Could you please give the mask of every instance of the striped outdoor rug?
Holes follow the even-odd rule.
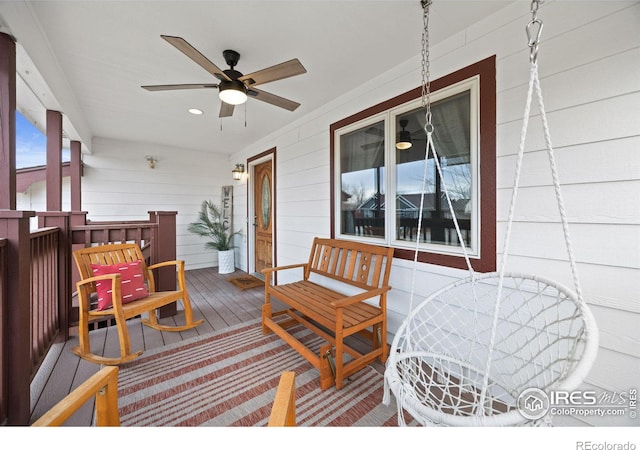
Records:
[[[263,426],[267,424],[281,372],[291,370],[296,371],[296,415],[299,426],[397,426],[395,401],[387,407],[382,404],[383,376],[370,366],[353,375],[340,392],[332,388],[320,391],[318,371],[274,334],[263,336],[259,320],[147,352],[133,362],[122,366],[119,376],[119,402],[122,426]],[[317,350],[323,342],[301,326],[295,336]]]

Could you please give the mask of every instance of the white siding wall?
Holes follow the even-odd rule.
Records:
[[[82,206],[89,220],[148,220],[148,211],[177,211],[177,258],[185,260],[187,269],[217,266],[217,252],[204,249],[204,240],[188,232],[187,225],[196,219],[202,200],[209,199],[220,205],[222,185],[232,185],[231,172],[228,166],[228,154],[204,153],[154,144],[136,143],[104,139],[95,139],[92,145],[93,151],[92,155],[83,155],[84,173],[82,180]],[[18,196],[18,209],[41,211],[46,210],[45,185],[41,182],[33,185],[25,193]],[[70,202],[68,179],[64,178],[63,187],[63,207],[68,211]],[[159,159],[154,170],[148,167],[145,155],[153,155]]]
[[[640,360],[640,226],[640,154],[637,150],[640,143],[640,3],[634,2],[546,1],[538,14],[544,23],[539,59],[541,82],[571,229],[572,242],[579,268],[584,295],[594,312],[602,335],[599,356],[584,388],[618,392],[639,386]],[[277,150],[277,264],[281,265],[304,261],[314,236],[330,235],[329,124],[420,85],[420,57],[411,60],[329,104],[245,150],[245,159],[276,146]],[[502,249],[529,73],[525,27],[530,18],[528,1],[517,3],[431,49],[431,74],[434,79],[495,54],[497,58],[497,189],[499,253]],[[509,260],[510,269],[547,276],[571,287],[572,283],[537,109],[533,109],[536,115],[530,122],[523,173]],[[395,330],[407,312],[412,262],[396,261],[392,270],[389,309],[391,332]],[[416,285],[419,299],[467,272],[422,264]],[[567,418],[556,423],[575,425],[638,425],[627,418]],[[235,199],[235,211],[246,210],[246,188]]]

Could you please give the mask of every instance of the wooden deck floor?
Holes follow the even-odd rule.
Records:
[[[186,271],[186,277],[194,311],[194,319],[204,319],[204,323],[194,329],[179,333],[163,332],[142,326],[139,319],[129,320],[129,331],[131,335],[131,348],[148,350],[252,320],[260,318],[263,301],[264,289],[259,287],[245,290],[241,290],[227,280],[232,277],[247,274],[240,271],[230,274],[217,274],[217,268],[210,268]],[[55,344],[31,384],[31,420],[34,421],[85,380],[99,370],[99,366],[81,359],[71,352],[71,348],[79,343],[76,335],[65,343]],[[115,327],[107,327],[91,332],[92,352],[114,356],[118,354],[118,342]],[[92,405],[88,403],[85,407],[73,416],[65,425],[71,426],[90,426],[93,417]],[[184,314],[180,310],[177,316],[161,320],[164,323],[181,323]]]
[[[179,333],[171,332],[162,332],[142,325],[139,319],[130,319],[128,325],[132,350],[149,350],[183,340],[202,335],[248,321],[260,319],[262,306],[264,302],[264,287],[241,290],[228,280],[233,277],[247,274],[241,271],[230,274],[219,274],[216,267],[186,271],[186,278],[195,320],[204,319],[203,323],[194,329]],[[31,422],[36,420],[79,385],[100,369],[99,365],[81,359],[72,352],[71,348],[79,344],[77,336],[72,336],[67,342],[56,344],[50,351],[31,384]],[[119,348],[116,326],[90,331],[91,347],[93,352],[105,356],[118,356]],[[84,407],[66,422],[64,426],[91,426],[93,419],[93,402],[87,402]],[[185,322],[183,313],[180,308],[177,315],[159,321],[166,324],[180,324]],[[272,303],[275,311],[285,306],[274,299]],[[380,362],[375,362],[374,367],[383,373],[384,367]]]

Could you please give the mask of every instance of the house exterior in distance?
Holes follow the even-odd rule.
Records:
[[[236,266],[243,271],[256,272],[257,233],[252,223],[262,194],[269,188],[272,265],[300,263],[315,236],[332,236],[392,245],[398,249],[391,274],[388,302],[390,340],[409,310],[412,281],[412,238],[398,239],[400,208],[391,204],[373,234],[350,232],[342,205],[350,200],[344,182],[347,176],[364,170],[371,181],[376,168],[384,171],[377,181],[383,195],[395,195],[406,180],[398,171],[401,162],[393,144],[398,120],[420,108],[420,54],[382,75],[365,81],[353,90],[231,155],[223,153],[209,155],[205,165],[201,153],[150,142],[131,142],[108,136],[93,139],[91,154],[84,155],[83,206],[95,220],[135,219],[142,205],[152,205],[155,210],[178,210],[177,254],[191,269],[217,265],[216,261],[186,229],[203,198],[220,199],[222,186],[233,185],[233,227],[243,234],[236,241]],[[640,139],[640,2],[634,1],[546,1],[541,14],[546,22],[538,62],[542,86],[583,294],[596,319],[600,335],[598,357],[582,388],[602,394],[625,394],[640,387]],[[473,251],[472,258],[481,271],[497,270],[504,256],[503,245],[529,75],[529,55],[524,28],[530,17],[528,2],[515,2],[430,49],[434,101],[443,101],[468,88],[475,132],[471,132],[468,162],[474,192],[469,210],[469,238]],[[538,110],[534,104],[525,148],[526,152],[509,256],[510,271],[542,275],[570,287],[573,283],[561,229]],[[468,274],[456,246],[424,243],[414,290],[419,299]],[[574,426],[639,426],[640,420],[624,416],[559,416],[555,423]],[[384,141],[370,158],[346,152],[352,135],[355,147],[372,139],[366,131],[372,126],[383,131]],[[45,202],[44,184],[36,182],[18,197],[18,209],[39,210]],[[272,177],[265,189],[254,175],[268,162]],[[237,162],[245,164],[248,177],[235,182],[229,173]],[[364,214],[374,191],[365,184],[360,211]],[[160,155],[156,170],[146,170],[145,154]],[[449,161],[464,158],[454,150],[446,150]]]

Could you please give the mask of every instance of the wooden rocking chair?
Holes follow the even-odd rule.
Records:
[[[75,354],[91,362],[107,365],[116,365],[128,362],[139,356],[144,351],[131,352],[129,335],[126,320],[148,312],[148,319],[142,319],[143,324],[158,330],[176,332],[184,331],[200,325],[204,320],[194,321],[184,273],[184,261],[177,260],[163,262],[147,266],[140,247],[136,244],[107,244],[76,250],[73,254],[81,279],[77,284],[79,307],[79,345],[71,349]],[[120,357],[107,357],[96,355],[90,351],[89,324],[97,319],[108,319],[111,315],[115,319],[119,338],[120,350]],[[130,301],[122,295],[122,281],[126,282],[120,273],[109,273],[96,276],[94,270],[108,266],[117,267],[132,263],[140,267],[146,290],[143,297]],[[179,300],[184,304],[185,324],[181,326],[160,325],[156,315],[156,309]],[[151,270],[167,266],[175,266],[177,272],[178,290],[156,292],[154,275]],[[112,306],[101,309],[91,302],[101,281],[109,288]]]

